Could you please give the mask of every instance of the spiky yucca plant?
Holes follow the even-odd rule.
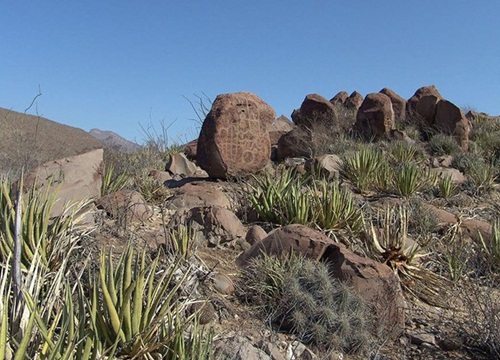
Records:
[[[341,172],[342,176],[350,181],[362,192],[374,187],[376,184],[376,175],[378,170],[384,161],[381,151],[372,147],[364,147],[358,151],[344,157]]]
[[[93,229],[89,227],[81,227],[81,221],[89,212],[90,200],[85,200],[65,206],[61,215],[54,218],[50,216],[57,200],[57,191],[53,192],[49,188],[39,191],[34,185],[22,199],[21,214],[21,231],[20,236],[22,240],[22,267],[27,270],[36,253],[40,252],[41,265],[53,270],[57,269],[68,255],[68,250],[76,246],[80,238]],[[0,184],[0,258],[5,260],[14,249],[16,213],[15,200],[15,192],[11,183],[3,180]]]
[[[404,163],[395,170],[393,180],[393,184],[396,194],[405,197],[411,196],[415,193],[433,185],[438,178],[428,170],[430,169],[423,169],[412,163]]]

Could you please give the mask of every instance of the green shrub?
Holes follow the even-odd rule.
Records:
[[[377,183],[376,176],[377,172],[384,162],[382,151],[372,147],[366,146],[352,154],[344,155],[343,164],[341,170],[341,175],[350,181],[362,192],[375,188]]]
[[[422,190],[434,185],[437,177],[432,175],[428,169],[423,169],[412,163],[403,163],[394,170],[393,181],[394,190],[396,194],[404,197],[408,197]]]
[[[491,223],[491,236],[484,237],[480,231],[479,235],[482,248],[482,252],[481,256],[483,263],[487,265],[491,273],[497,273],[500,269],[500,218]]]
[[[438,133],[431,138],[429,142],[429,147],[432,155],[437,156],[450,155],[454,155],[460,153],[461,149],[454,138],[451,136]]]
[[[389,155],[390,159],[393,164],[397,164],[414,162],[417,163],[421,162],[424,158],[423,150],[419,146],[409,143],[405,141],[392,141],[387,144],[386,148]]]
[[[451,175],[448,175],[438,180],[437,187],[437,195],[442,198],[447,199],[454,195],[456,192],[458,188],[453,179]]]
[[[328,184],[326,180],[314,180],[302,175],[291,169],[279,169],[275,177],[267,173],[259,177],[254,177],[254,184],[248,187],[247,196],[252,206],[256,211],[261,220],[283,225],[294,223],[310,226],[317,226],[324,230],[330,230],[349,229],[357,233],[362,227],[361,210],[348,190],[339,188],[338,184]]]
[[[372,321],[368,306],[363,299],[345,284],[333,278],[329,272],[327,264],[291,255],[287,258],[274,258],[264,255],[255,258],[243,272],[241,281],[242,290],[249,301],[258,306],[271,324],[282,330],[289,331],[297,335],[301,341],[314,344],[324,349],[337,348],[349,353],[365,351],[370,342]]]
[[[495,188],[495,183],[499,175],[499,169],[495,165],[491,164],[486,164],[477,162],[479,163],[471,163],[467,171],[468,179],[467,185],[473,194],[480,195],[491,192]]]

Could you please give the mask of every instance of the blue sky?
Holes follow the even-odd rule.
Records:
[[[141,142],[144,137],[140,126],[171,124],[168,135],[178,143],[198,136],[196,116],[185,96],[195,102],[198,96],[214,99],[217,94],[239,91],[254,92],[271,105],[278,114],[290,115],[308,93],[318,93],[329,99],[340,90],[357,91],[364,95],[389,87],[407,99],[421,86],[435,84],[443,96],[459,106],[469,106],[494,115],[500,114],[500,2],[491,0],[479,2],[456,0],[428,1],[352,1],[316,0],[262,1],[214,0],[210,1],[50,0],[38,1],[0,0],[0,107],[23,112],[40,89],[42,94],[30,111],[59,122],[89,130],[95,128],[114,131],[129,139]]]

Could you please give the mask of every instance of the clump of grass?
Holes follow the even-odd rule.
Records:
[[[297,335],[301,341],[312,344],[324,349],[339,348],[346,353],[361,353],[368,348],[371,338],[372,318],[370,314],[368,305],[351,289],[331,276],[327,264],[291,255],[286,258],[275,258],[263,255],[254,259],[244,271],[242,275],[241,283],[248,300],[260,308],[271,324],[282,330],[289,331]]]
[[[499,170],[496,166],[492,164],[487,164],[478,162],[476,163],[471,163],[466,173],[468,176],[468,180],[467,184],[472,193],[476,195],[480,195],[485,194],[490,192],[494,189],[496,181],[499,176]]]
[[[343,164],[341,170],[341,175],[353,183],[358,188],[361,193],[376,186],[376,176],[378,171],[384,162],[383,155],[381,151],[373,147],[366,146],[349,155],[345,155],[343,159]]]
[[[437,156],[450,155],[454,155],[460,153],[461,149],[454,138],[451,136],[440,133],[436,134],[430,139],[428,144],[432,155]]]
[[[418,146],[404,141],[398,140],[400,141],[392,141],[387,144],[386,148],[391,161],[393,164],[410,163],[420,163],[424,158],[423,150]]]
[[[393,184],[396,194],[405,197],[409,197],[417,192],[427,188],[435,183],[438,178],[430,173],[429,169],[423,169],[412,163],[404,163],[397,167],[393,177]]]
[[[317,226],[325,230],[333,230],[348,229],[354,232],[360,231],[362,227],[361,217],[362,213],[361,208],[356,203],[351,193],[346,189],[342,189],[335,183],[329,185],[325,179],[314,180],[302,175],[291,169],[280,168],[275,177],[267,173],[259,177],[254,177],[254,184],[249,186],[247,194],[249,200],[261,220],[283,225],[294,223],[310,226]]]
[[[437,184],[437,196],[441,197],[442,198],[447,199],[456,194],[458,187],[454,181],[451,175],[447,175],[440,179],[439,180]]]
[[[486,237],[479,231],[479,236],[481,244],[482,250],[482,259],[489,269],[490,273],[496,273],[500,268],[500,219],[497,219],[491,223],[491,235]]]

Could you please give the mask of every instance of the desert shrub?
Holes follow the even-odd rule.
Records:
[[[496,162],[500,161],[500,118],[493,119],[478,117],[471,121],[473,126],[469,136],[470,141],[474,143],[479,148],[476,150],[482,154],[486,162]]]
[[[466,172],[468,177],[467,186],[472,193],[476,195],[480,195],[491,192],[494,189],[496,180],[498,179],[500,173],[498,168],[493,164],[489,164],[478,162],[470,164]]]
[[[495,274],[500,270],[500,218],[498,218],[491,223],[491,236],[483,236],[481,232],[479,232],[479,236],[481,244],[481,250],[480,256],[482,261],[488,268],[490,273]]]
[[[101,197],[123,189],[127,186],[130,180],[129,175],[124,172],[117,174],[114,167],[113,163],[105,163],[104,170],[102,178],[101,191]]]
[[[294,169],[279,168],[275,177],[268,173],[254,177],[254,183],[248,185],[247,194],[249,201],[261,220],[284,225],[295,223],[311,226],[317,226],[325,230],[331,230],[348,229],[355,232],[361,229],[361,220],[362,212],[350,192],[346,189],[342,189],[335,183],[329,184],[323,179],[316,180],[298,173]]]
[[[438,223],[436,217],[426,206],[425,208],[424,202],[420,199],[415,197],[411,197],[407,203],[408,221],[408,231],[414,236],[416,240],[421,240],[419,241],[425,244],[431,235],[436,231]]]
[[[487,358],[496,359],[500,358],[500,299],[497,288],[493,286],[483,286],[476,283],[468,283],[462,285],[459,289],[457,296],[463,303],[464,308],[467,309],[467,316],[462,320],[458,315],[454,320],[454,324],[458,333],[469,348],[479,350]]]
[[[409,143],[408,142],[399,140],[400,141],[392,141],[386,144],[385,148],[388,153],[390,159],[393,164],[407,163],[411,162],[420,163],[425,159],[423,149],[417,145]]]
[[[454,155],[460,153],[461,149],[454,138],[451,136],[440,133],[433,135],[429,142],[429,147],[432,155],[436,156],[449,155]]]
[[[437,177],[430,173],[429,168],[422,168],[413,163],[403,163],[396,167],[393,173],[393,185],[395,193],[400,196],[409,197],[417,192],[433,186],[437,179]]]
[[[345,284],[332,277],[328,268],[328,264],[291,255],[286,258],[275,258],[264,255],[254,259],[242,273],[241,283],[242,291],[247,300],[260,307],[263,314],[271,324],[281,330],[289,331],[297,335],[301,341],[312,344],[324,349],[333,348],[338,348],[347,353],[362,352],[369,346],[372,320],[368,306],[363,299]]]
[[[377,182],[376,178],[377,172],[384,162],[383,153],[379,150],[370,146],[366,146],[351,154],[346,154],[343,159],[343,164],[341,170],[341,175],[350,181],[362,192],[376,187]]]
[[[458,187],[456,183],[454,182],[452,176],[448,175],[438,180],[437,185],[437,196],[442,198],[447,199],[454,195],[457,191]]]
[[[69,204],[63,209],[60,216],[52,217],[51,213],[57,201],[57,192],[52,192],[48,186],[46,190],[36,190],[36,183],[21,198],[20,214],[16,208],[17,198],[16,193],[25,191],[21,183],[19,190],[7,180],[1,180],[0,185],[0,258],[3,262],[13,253],[16,228],[16,216],[19,215],[21,247],[21,262],[24,269],[28,268],[38,253],[42,267],[53,270],[58,269],[68,254],[78,246],[78,240],[92,229],[82,227],[81,220],[88,214],[90,201],[86,200],[77,203]]]

